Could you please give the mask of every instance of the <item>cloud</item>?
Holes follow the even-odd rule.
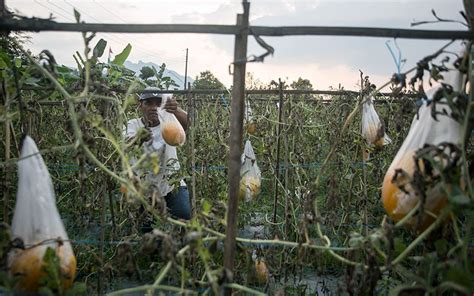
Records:
[[[322,66],[316,63],[307,63],[298,67],[293,64],[276,63],[270,62],[266,64],[249,63],[247,67],[247,71],[253,73],[258,73],[257,77],[265,83],[269,83],[272,80],[277,80],[280,78],[290,83],[300,78],[309,79],[315,89],[325,90],[331,87],[336,88],[340,85],[347,89],[359,89],[360,73],[356,68],[343,64],[336,64],[329,66]],[[364,73],[364,75],[369,75],[371,82],[380,85],[385,82],[387,78],[382,75],[372,75],[368,73]]]
[[[252,3],[251,8],[251,15],[260,15],[251,21],[251,25],[280,26],[312,25],[319,26],[350,26],[411,28],[410,24],[414,21],[427,20],[434,20],[431,9],[437,11],[439,16],[444,18],[462,20],[459,12],[462,8],[462,1],[443,1],[341,1],[294,1],[290,3],[286,1],[276,1],[271,4],[267,1]],[[302,75],[311,76],[306,65],[317,65],[321,68],[328,69],[327,73],[342,74],[332,70],[341,65],[353,71],[361,70],[373,77],[384,77],[387,81],[397,68],[385,43],[389,41],[392,47],[396,52],[395,41],[388,38],[316,36],[268,37],[263,36],[264,40],[275,48],[275,56],[266,59],[265,64],[273,70],[268,72],[274,73],[275,68],[269,64],[277,63],[283,68],[293,72],[301,71]],[[442,40],[416,40],[400,39],[396,41],[401,51],[402,58],[406,60],[405,69],[412,67],[421,59],[437,50],[448,41]],[[465,29],[462,25],[451,23],[441,23],[414,28],[427,29]],[[262,53],[263,49],[250,37],[248,51],[249,55]],[[227,6],[221,6],[219,10],[207,15],[203,22],[212,22],[214,16],[229,13]],[[212,36],[212,41],[218,46],[227,51],[233,50],[228,43],[224,42],[220,36]],[[256,77],[262,77],[266,75],[266,67],[260,67],[255,70]],[[334,81],[338,81],[339,76],[333,76]]]
[[[248,65],[248,69],[262,80],[276,79],[280,77],[309,78],[315,86],[336,86],[340,81],[348,88],[353,88],[358,79],[358,69],[377,80],[388,79],[397,68],[385,44],[388,39],[381,38],[315,36],[281,37],[263,37],[264,41],[275,48],[275,56],[267,58],[263,64]],[[462,9],[462,1],[444,0],[433,1],[411,0],[400,1],[382,0],[377,1],[333,0],[318,1],[254,0],[250,7],[250,20],[252,25],[278,26],[293,26],[297,25],[389,27],[410,28],[411,21],[432,20],[431,9],[435,9],[440,17],[451,19],[461,19],[458,12]],[[159,2],[143,0],[110,2],[97,0],[93,1],[49,1],[41,0],[33,1],[20,0],[8,3],[31,16],[47,17],[52,10],[72,19],[72,5],[84,12],[83,16],[87,21],[145,23],[235,24],[236,14],[242,12],[241,0],[224,1],[208,0],[199,2],[163,0]],[[120,34],[100,33],[97,38],[105,38],[116,54],[129,42],[133,45],[130,61],[149,61],[158,64],[165,62],[169,68],[184,74],[184,63],[185,49],[189,47],[189,75],[194,76],[208,69],[227,85],[231,85],[232,77],[228,73],[228,66],[233,61],[234,36],[195,34]],[[35,52],[48,48],[56,55],[58,61],[70,65],[75,65],[72,55],[76,50],[82,51],[81,33],[43,33],[33,35],[32,44],[28,46]],[[447,41],[434,41],[401,39],[397,41],[403,57],[407,60],[404,70],[414,65],[417,61],[441,47]],[[442,23],[418,28],[422,29],[465,29],[458,24]],[[248,47],[248,54],[260,55],[264,50],[250,37]],[[59,16],[58,21],[65,21],[64,16]]]

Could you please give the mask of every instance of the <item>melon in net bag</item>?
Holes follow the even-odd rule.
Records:
[[[385,131],[385,127],[378,115],[376,111],[374,106],[373,97],[370,97],[363,103],[362,108],[362,134],[363,136],[369,144],[381,147],[387,144],[391,143],[391,140]]]
[[[34,141],[28,135],[24,140],[18,165],[18,191],[12,225],[12,235],[14,239],[22,239],[25,249],[15,248],[9,253],[8,264],[11,275],[19,277],[18,290],[35,291],[39,288],[39,280],[46,275],[43,269],[43,258],[48,248],[53,249],[60,260],[60,278],[63,289],[69,288],[72,284],[76,271],[76,259],[56,205],[56,199],[50,175]]]
[[[245,144],[244,151],[241,158],[242,164],[240,172],[241,177],[240,186],[239,197],[245,201],[249,201],[255,198],[260,193],[261,183],[261,172],[257,164],[256,157],[252,146],[250,140],[247,140]]]
[[[160,128],[162,136],[164,140],[168,145],[173,146],[180,146],[184,144],[186,139],[186,135],[184,130],[182,126],[179,122],[174,114],[167,112],[164,108],[165,102],[171,97],[165,95],[162,102],[161,106],[158,110],[158,114],[160,123]]]
[[[415,158],[416,152],[428,145],[436,146],[443,143],[447,143],[459,145],[462,140],[462,126],[451,117],[452,111],[444,97],[436,102],[431,101],[435,95],[439,95],[443,90],[441,86],[431,89],[426,93],[428,100],[423,102],[412,122],[408,134],[392,162],[384,178],[382,189],[382,199],[385,209],[390,217],[395,221],[400,220],[421,201],[421,196],[414,186],[414,173],[417,167],[422,174],[425,169],[423,161]],[[425,196],[424,209],[437,216],[447,202],[447,194],[438,185],[423,191]],[[459,71],[451,70],[444,74],[443,83],[451,86],[453,91],[460,91],[463,77]],[[423,214],[420,225],[421,229],[428,227],[436,218],[427,214]],[[408,221],[409,226],[415,226],[417,220],[415,216]],[[444,166],[441,160],[438,165]],[[450,151],[442,151],[448,153]]]

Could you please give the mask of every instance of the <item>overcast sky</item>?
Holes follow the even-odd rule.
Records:
[[[300,77],[309,79],[316,89],[327,89],[341,84],[347,89],[357,89],[360,68],[375,84],[385,83],[397,69],[386,45],[387,40],[395,50],[393,39],[386,38],[301,36],[297,37],[262,37],[266,42],[275,48],[275,55],[266,59],[264,63],[250,63],[246,69],[264,83],[280,78],[292,81]],[[250,25],[286,26],[352,26],[409,28],[412,21],[433,20],[432,9],[442,18],[463,21],[459,13],[463,9],[462,0],[407,0],[399,1],[377,0],[367,1],[339,0],[301,1],[279,0],[251,0],[250,13]],[[73,7],[82,13],[82,19],[88,23],[152,23],[235,24],[236,14],[242,12],[241,1],[229,0],[164,0],[107,1],[101,0],[5,0],[8,7],[24,15],[46,18],[51,14],[60,22],[74,22]],[[189,62],[188,75],[194,77],[202,71],[211,70],[225,85],[230,86],[233,77],[227,72],[233,57],[234,36],[192,34],[110,34],[98,34],[97,40],[102,37],[108,41],[114,53],[119,53],[129,42],[133,47],[129,60],[133,62],[167,63],[167,67],[184,75],[185,49],[189,48]],[[74,66],[73,53],[83,48],[80,33],[31,32],[32,40],[27,46],[35,53],[47,48],[55,55],[59,63]],[[399,39],[397,43],[406,62],[401,71],[411,68],[420,59],[432,53],[448,41],[436,41]],[[454,23],[440,23],[414,27],[420,29],[449,29],[466,30],[464,26]],[[248,54],[260,55],[263,51],[250,36]]]

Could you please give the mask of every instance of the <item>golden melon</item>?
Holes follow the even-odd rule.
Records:
[[[411,182],[415,168],[414,151],[410,151],[401,158],[397,166],[389,169],[384,178],[382,189],[382,201],[385,209],[390,218],[395,221],[401,220],[410,210],[414,208],[420,199],[410,182]],[[447,196],[438,185],[426,191],[426,196],[425,209],[433,214],[438,215],[447,202]],[[425,213],[421,219],[420,231],[425,229],[434,222],[435,218]],[[401,169],[405,172],[398,177],[396,181],[392,182],[396,169]],[[414,216],[406,223],[410,226],[415,226],[418,218]],[[420,160],[419,167],[422,173],[424,170],[424,166]],[[401,186],[404,190],[400,189]]]
[[[241,180],[240,184],[239,197],[242,200],[246,200],[255,198],[260,192],[261,183],[260,180],[254,177],[250,176],[244,176]]]
[[[380,138],[373,143],[377,148],[382,148],[385,144],[385,140],[383,136],[382,138]]]
[[[186,135],[185,135],[184,131],[180,125],[179,127],[179,123],[172,122],[168,122],[163,125],[161,132],[162,132],[162,136],[164,140],[168,145],[173,146],[178,146],[184,144]]]
[[[11,255],[10,253],[10,273],[14,276],[19,276],[19,281],[17,284],[16,289],[29,292],[36,292],[40,287],[40,279],[46,276],[43,259],[45,253],[48,247],[47,245],[40,245],[25,250],[15,249]],[[69,244],[64,244],[55,248],[56,254],[60,261],[60,271],[61,283],[64,290],[66,290],[71,287],[75,277],[76,271],[76,258]]]
[[[368,124],[364,130],[363,133],[364,138],[366,139],[368,143],[375,145],[377,148],[381,148],[385,145],[385,141],[384,136],[380,137],[380,133],[381,134],[383,135],[382,130],[383,132],[382,127],[374,124]]]
[[[248,124],[246,130],[247,128],[247,133],[251,135],[254,135],[256,131],[256,123],[253,122]]]
[[[257,259],[255,262],[255,266],[256,278],[258,283],[263,284],[267,283],[269,279],[269,272],[267,267],[264,261],[262,260]]]

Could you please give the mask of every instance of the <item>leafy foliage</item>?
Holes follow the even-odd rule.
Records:
[[[207,70],[208,71],[201,72],[199,76],[198,75],[191,86],[195,89],[225,89],[225,87],[211,72]]]
[[[166,69],[166,65],[167,64],[163,63],[158,71],[154,66],[148,67],[150,66],[145,66],[140,70],[140,74],[139,76],[143,81],[146,85],[151,86],[158,87],[159,89],[163,89],[168,90],[172,86],[176,87],[179,86],[173,79],[168,76],[165,76],[164,73]]]

